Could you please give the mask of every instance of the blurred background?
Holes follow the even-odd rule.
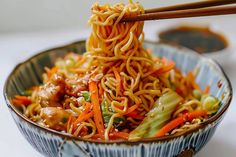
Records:
[[[94,2],[107,3],[128,2],[128,0],[0,0],[0,65],[1,69],[0,76],[0,87],[2,91],[6,78],[14,67],[14,66],[38,52],[42,50],[69,43],[81,39],[85,39],[88,35],[90,30],[87,21],[90,15],[90,10],[91,6]],[[205,17],[165,20],[146,22],[144,29],[147,40],[158,40],[157,34],[161,31],[173,26],[184,23],[208,26],[215,31],[224,34],[229,41],[228,58],[224,56],[219,60],[229,76],[235,90],[236,88],[236,73],[235,69],[236,65],[235,61],[236,57],[236,15],[227,15],[225,16]],[[5,104],[3,97],[1,93],[0,98],[1,105],[0,106],[0,156],[17,157],[42,157],[39,153],[38,154],[22,136],[14,123],[12,118]],[[235,115],[236,110],[233,99],[231,108],[213,138],[209,143],[200,153],[195,156],[200,157],[220,157],[225,156],[230,157],[234,157],[236,153],[236,135],[235,137],[236,128],[232,129],[232,126],[236,126]],[[153,8],[187,2],[195,2],[198,0],[138,0],[146,8]]]
[[[10,32],[33,31],[56,29],[74,28],[83,29],[88,28],[87,21],[90,15],[90,10],[91,6],[94,2],[107,3],[128,2],[128,0],[11,0],[0,0],[0,31],[5,33]],[[139,0],[140,3],[144,5],[145,8],[149,8],[167,5],[170,4],[175,4],[180,2],[179,0]],[[193,1],[195,0],[181,0],[181,2],[185,2]]]

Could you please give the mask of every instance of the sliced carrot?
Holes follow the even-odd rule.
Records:
[[[163,58],[162,61],[164,65],[164,66],[157,70],[156,70],[154,74],[157,75],[158,75],[168,72],[174,68],[175,66],[175,62],[171,60],[167,60],[166,58]]]
[[[32,100],[29,98],[25,96],[16,95],[14,99],[12,100],[13,104],[18,106],[25,105],[26,106],[32,103]]]
[[[104,89],[102,87],[100,83],[98,86],[98,90],[100,96],[101,95],[104,93]]]
[[[113,67],[112,69],[114,73],[117,83],[116,90],[116,95],[117,97],[120,93],[121,85],[121,78],[119,73],[116,68]]]
[[[12,99],[12,103],[16,106],[24,106],[24,105],[21,100],[16,99]]]
[[[79,132],[79,135],[82,136],[86,135],[88,131],[88,129],[85,125],[84,128],[83,126]],[[74,132],[73,135],[76,136],[75,131],[75,130],[72,131]]]
[[[166,125],[161,129],[160,129],[156,135],[158,137],[164,136],[165,134],[177,127],[182,124],[187,120],[183,119],[186,117],[182,116],[180,117],[179,117],[173,120]]]
[[[200,89],[200,88],[196,82],[195,81],[195,77],[193,73],[192,72],[191,70],[188,74],[188,76],[187,76],[189,81],[191,85],[194,89]]]
[[[161,137],[165,135],[165,134],[178,127],[178,126],[183,124],[188,121],[191,121],[196,118],[205,116],[207,115],[207,111],[205,110],[198,110],[188,113],[186,113],[179,117],[173,120],[168,123],[163,127],[156,133],[156,137]]]
[[[89,102],[85,102],[84,105],[84,109],[83,113],[88,113],[92,108],[92,104]]]
[[[208,85],[207,85],[204,91],[205,94],[208,94],[210,90],[210,86]]]
[[[94,112],[92,110],[91,112],[87,114],[82,117],[80,117],[82,118],[77,121],[79,123],[85,121],[94,116]]]
[[[98,132],[101,136],[101,138],[104,134],[104,125],[101,109],[99,101],[98,90],[97,83],[95,81],[91,81],[89,84],[89,90],[91,94],[91,100],[93,107],[94,115],[94,119]]]
[[[113,132],[109,134],[111,137],[120,138],[127,140],[128,140],[128,138],[129,134],[125,132],[114,132],[116,131]]]
[[[152,49],[148,48],[149,49],[146,49],[149,54],[152,54],[153,53]]]
[[[90,138],[98,140],[100,137],[101,139],[101,135],[100,134],[96,134],[94,135]]]
[[[135,119],[142,120],[146,117],[145,116],[139,115],[139,112],[135,110],[136,111],[131,112],[125,115],[127,116]]]
[[[166,57],[162,57],[161,61],[163,64],[167,64],[168,63],[168,59]]]
[[[136,104],[134,105],[130,107],[129,107],[124,115],[127,114],[128,114],[136,110],[139,106],[139,104]]]
[[[77,128],[78,124],[84,121],[85,121],[93,116],[93,115],[94,114],[92,110],[89,114],[89,112],[91,108],[91,104],[87,102],[86,102],[84,107],[84,111],[80,114],[74,122],[73,125],[73,131]]]
[[[21,100],[26,103],[32,103],[31,99],[26,96],[24,96],[16,95],[15,98],[19,100]]]
[[[77,128],[78,124],[89,119],[90,118],[94,116],[94,112],[92,111],[89,113],[81,115],[83,116],[78,116],[78,117],[74,123],[73,124],[73,130]]]
[[[169,64],[165,66],[157,71],[158,74],[160,74],[168,72],[174,68],[175,66],[175,62],[171,61],[168,63]]]
[[[181,87],[176,87],[176,90],[175,90],[179,95],[183,96],[184,94],[184,93]]]
[[[87,127],[83,127],[80,132],[80,136],[84,136],[88,134],[88,128]]]
[[[207,115],[207,110],[195,110],[195,111],[188,113],[186,113],[186,118],[187,116],[188,121],[192,121],[194,119],[199,117],[203,117]]]
[[[58,71],[58,67],[54,66],[54,67],[48,70],[47,73],[48,78],[51,78],[53,74],[54,74]]]

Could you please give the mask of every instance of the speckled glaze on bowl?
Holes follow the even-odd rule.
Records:
[[[93,140],[86,140],[79,138],[73,137],[67,134],[58,132],[50,129],[44,128],[32,122],[22,115],[11,103],[11,98],[15,95],[34,85],[39,85],[42,81],[42,75],[45,66],[51,67],[58,57],[62,57],[69,52],[83,53],[85,50],[85,41],[80,41],[75,43],[61,47],[45,51],[34,56],[22,63],[16,66],[5,83],[4,92],[5,99],[11,113],[20,131],[31,145],[42,154],[49,157],[155,157],[165,157],[184,156],[188,157],[192,156],[196,153],[210,140],[225,114],[230,104],[232,96],[232,87],[227,77],[219,65],[209,59],[207,59],[187,49],[179,47],[174,47],[158,43],[145,42],[144,46],[153,50],[154,55],[164,56],[175,61],[178,68],[179,68],[185,73],[197,67],[198,69],[198,74],[196,79],[202,89],[207,85],[211,85],[210,93],[219,98],[223,102],[218,113],[203,123],[198,127],[187,132],[181,135],[173,135],[160,138],[156,138],[142,139],[142,141],[136,142],[126,142],[122,141],[110,142],[100,142]],[[220,88],[217,85],[218,81],[222,84]]]

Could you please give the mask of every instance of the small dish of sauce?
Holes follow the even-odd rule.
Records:
[[[180,25],[181,26],[174,27],[160,33],[159,34],[159,38],[161,42],[163,42],[176,45],[180,45],[186,47],[195,51],[201,54],[208,53],[218,52],[228,47],[228,42],[224,35],[221,34],[217,32],[212,31],[209,27],[200,26],[196,26]]]

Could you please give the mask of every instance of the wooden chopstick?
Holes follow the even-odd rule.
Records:
[[[158,12],[169,11],[178,10],[193,9],[200,8],[211,7],[216,6],[229,4],[236,3],[236,0],[210,0],[206,1],[196,2],[192,3],[182,4],[170,6],[158,8],[150,9],[145,10],[145,13],[151,13]]]
[[[182,18],[193,17],[204,16],[208,16],[221,15],[232,14],[236,14],[236,5],[234,5],[232,6],[213,7],[209,8],[191,9],[182,10],[172,11],[168,11],[152,13],[147,13],[135,16],[125,17],[122,18],[120,22],[133,22],[138,21],[157,20],[163,19]]]

